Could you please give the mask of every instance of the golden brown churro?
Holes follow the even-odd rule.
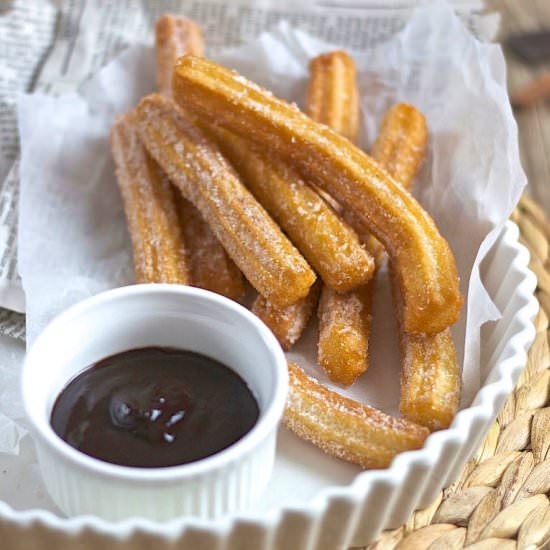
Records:
[[[320,290],[320,284],[319,281],[314,284],[309,293],[306,297],[291,305],[283,308],[276,307],[261,295],[257,297],[252,306],[251,310],[256,315],[268,326],[280,343],[284,350],[289,350],[298,340],[302,334],[318,302]]]
[[[149,156],[139,140],[135,124],[130,115],[125,115],[117,120],[111,132],[111,146],[116,168],[116,172],[132,243],[136,280],[143,283],[172,283],[187,284],[189,279],[185,258],[184,241],[180,230],[174,205],[174,191],[170,183],[153,160]]]
[[[326,125],[353,142],[357,141],[359,126],[359,107],[358,92],[355,62],[345,51],[332,51],[318,56],[311,60],[309,66],[310,73],[306,103],[306,111],[313,120]]]
[[[355,64],[352,58],[344,51],[337,50],[316,56],[309,63],[309,79],[306,98],[306,113],[314,120],[327,126],[353,142],[357,142],[359,127],[359,102]],[[365,229],[349,213],[344,211],[331,195],[314,186],[321,195],[348,223],[357,233],[360,238]]]
[[[342,385],[351,385],[368,367],[368,349],[370,329],[370,306],[372,301],[373,283],[369,282],[362,287],[340,295],[328,287],[323,287],[318,310],[319,326],[318,361],[331,380]],[[359,114],[358,94],[355,63],[345,52],[335,51],[320,55],[310,62],[310,76],[306,104],[306,110],[313,119],[325,124],[354,142],[357,141]]]
[[[396,182],[408,190],[412,185],[425,154],[428,136],[426,121],[423,115],[414,106],[404,103],[398,103],[391,107],[386,113],[381,124],[378,136],[371,150],[371,156],[386,169]]]
[[[345,294],[338,294],[327,286],[323,287],[318,309],[319,327],[318,360],[320,365],[332,381],[345,386],[351,385],[368,367],[368,357],[371,316],[370,312],[374,287],[372,281],[360,288]]]
[[[361,245],[356,234],[337,215],[315,191],[293,170],[277,159],[269,159],[252,148],[247,141],[221,128],[211,127],[208,132],[215,138],[222,153],[230,161],[254,195],[285,232],[326,284],[340,293],[362,285],[371,278],[374,267],[374,261]]]
[[[155,27],[156,59],[157,68],[156,72],[157,78],[157,86],[160,93],[168,97],[172,97],[172,88],[173,70],[177,59],[181,56],[187,54],[203,56],[204,48],[201,29],[192,20],[178,15],[166,14],[158,18]]]
[[[184,199],[178,191],[177,206],[183,233],[185,239],[190,279],[190,284],[224,295],[238,301],[244,294],[244,283],[242,275],[193,205]],[[204,47],[200,28],[192,21],[182,16],[166,14],[158,19],[155,26],[157,69],[157,82],[160,92],[170,98],[174,65],[177,58],[185,54],[202,55]]]
[[[289,362],[290,389],[284,419],[284,424],[302,438],[314,444],[330,455],[359,465],[364,468],[385,468],[398,453],[421,448],[429,432],[426,428],[404,419],[395,418],[376,409],[359,403],[328,389],[304,373],[301,368]]]
[[[407,418],[433,430],[445,428],[450,425],[459,406],[461,385],[460,368],[457,362],[454,344],[449,328],[437,334],[423,334],[409,335],[403,329],[401,320],[403,304],[398,286],[395,282],[392,286],[397,314],[400,321],[400,342],[402,362],[400,405],[400,411]],[[410,188],[423,158],[427,139],[426,123],[422,114],[410,105],[401,103],[390,108],[384,117],[378,137],[373,146],[371,154],[400,183],[406,188]]]
[[[142,100],[136,110],[138,131],[145,147],[187,199],[196,206],[228,253],[258,292],[280,307],[289,305],[304,297],[315,280],[315,274],[304,259],[241,182],[235,172],[216,147],[185,115],[173,102],[158,95],[151,95]]]
[[[408,335],[403,333],[401,339],[402,370],[400,396],[400,411],[403,416],[410,420],[427,427],[433,431],[449,427],[459,407],[461,390],[461,378],[454,345],[450,329],[446,329],[440,333],[433,335]]]
[[[245,290],[243,277],[238,268],[228,255],[225,250],[201,215],[199,211],[177,191],[179,195],[176,202],[187,250],[187,262],[190,274],[191,284],[198,287],[218,293],[234,300],[239,300],[244,294]]]
[[[193,109],[195,113],[244,137],[263,144],[264,150],[272,150],[291,163],[316,184],[335,197],[340,204],[364,218],[375,237],[383,243],[394,264],[404,300],[403,327],[409,333],[438,333],[458,319],[462,302],[454,259],[447,242],[440,235],[432,219],[409,193],[403,189],[372,159],[344,138],[325,126],[315,122],[297,109],[235,73],[211,61],[191,56],[184,56],[178,60],[174,74],[173,91],[176,101],[184,107]]]

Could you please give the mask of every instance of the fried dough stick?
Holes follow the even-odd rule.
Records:
[[[368,353],[371,318],[371,307],[374,283],[373,279],[360,288],[346,293],[338,293],[324,284],[318,309],[319,327],[318,362],[332,381],[347,386],[351,385],[368,367]],[[306,104],[306,110],[313,120],[325,124],[354,143],[357,141],[359,124],[359,105],[355,63],[349,55],[342,51],[333,51],[313,58],[309,65],[310,75]]]
[[[330,390],[305,373],[302,369],[293,363],[288,362],[290,389],[284,419],[285,425],[300,437],[314,444],[330,455],[359,465],[364,468],[386,468],[395,456],[401,452],[421,448],[429,433],[427,429],[408,420],[395,418],[369,406],[361,404]]]
[[[185,256],[184,240],[178,223],[177,214],[174,204],[175,194],[169,181],[146,151],[139,139],[135,123],[131,115],[124,115],[117,120],[111,131],[111,146],[116,168],[116,174],[126,216],[133,249],[133,257],[136,281],[140,283],[171,283],[188,284],[189,279]]]
[[[448,427],[454,418],[459,405],[461,390],[461,374],[450,329],[434,334],[407,334],[403,329],[402,312],[404,306],[398,284],[393,280],[392,288],[395,306],[399,322],[401,355],[402,361],[400,400],[400,410],[403,416],[432,430],[436,430]],[[378,137],[370,153],[394,178],[406,188],[410,189],[424,155],[427,133],[424,117],[413,106],[401,103],[390,108],[383,119]],[[390,263],[392,278],[394,271]]]
[[[213,291],[238,301],[244,294],[244,284],[242,275],[195,207],[177,192],[175,200],[186,245],[187,259],[191,285]],[[157,85],[161,94],[171,98],[173,70],[177,58],[185,54],[203,55],[204,46],[201,30],[193,21],[182,16],[167,14],[158,19],[155,26],[155,35],[157,70]]]

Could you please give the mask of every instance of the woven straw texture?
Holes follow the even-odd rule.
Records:
[[[527,197],[523,197],[512,218],[520,228],[521,240],[531,251],[530,267],[538,278],[537,297],[541,307],[536,320],[537,335],[529,354],[528,362],[513,393],[509,397],[477,453],[466,465],[456,482],[441,493],[428,508],[415,512],[406,524],[395,530],[384,532],[377,541],[369,546],[367,550],[446,550],[467,548],[473,550],[550,549],[550,351],[548,337],[550,310],[550,267],[549,254],[550,224],[540,207]]]

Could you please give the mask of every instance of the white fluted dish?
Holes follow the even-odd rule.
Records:
[[[527,361],[527,351],[535,336],[533,321],[539,306],[533,294],[537,280],[528,268],[529,252],[518,241],[519,233],[516,225],[508,222],[484,263],[482,276],[486,287],[503,316],[484,330],[481,353],[486,363],[488,375],[471,406],[459,412],[450,428],[431,435],[423,449],[400,454],[387,470],[360,472],[351,484],[323,489],[314,499],[261,514],[246,513],[211,521],[187,518],[160,523],[134,518],[115,524],[89,516],[64,519],[43,510],[16,511],[5,503],[0,503],[0,530],[6,549],[25,550],[31,547],[37,550],[55,547],[86,549],[143,549],[154,547],[161,550],[171,548],[211,550],[328,550],[366,544],[374,539],[383,529],[395,526],[404,521],[414,509],[428,504],[444,486],[450,484],[479,445],[516,382]]]

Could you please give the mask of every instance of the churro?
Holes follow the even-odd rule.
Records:
[[[402,366],[400,392],[400,412],[405,418],[424,426],[433,431],[449,427],[459,407],[461,392],[461,373],[457,358],[453,339],[449,328],[437,334],[427,335],[423,334],[409,335],[402,330],[401,313],[403,305],[399,291],[399,286],[394,282],[391,287],[400,330],[400,349]],[[390,276],[394,274],[390,263]]]
[[[300,437],[314,444],[330,455],[359,465],[364,468],[386,468],[398,453],[421,448],[429,433],[427,429],[408,420],[395,418],[369,406],[361,404],[328,389],[304,373],[300,367],[288,362],[290,388],[284,418],[285,425]]]
[[[402,363],[400,398],[400,412],[409,419],[433,430],[449,427],[459,406],[461,386],[460,370],[450,329],[446,329],[440,333],[408,335],[403,329],[402,322],[403,303],[398,284],[393,280],[392,290],[400,328],[400,343]],[[406,188],[410,188],[423,158],[427,139],[426,123],[422,114],[410,105],[401,103],[395,105],[385,114],[378,137],[373,146],[371,154],[396,180]],[[390,263],[390,270],[393,278],[393,270]]]
[[[402,364],[400,398],[400,412],[405,418],[427,427],[433,431],[449,427],[459,407],[461,390],[461,382],[460,371],[456,356],[455,348],[450,329],[446,329],[440,333],[433,335],[410,335],[403,333],[401,337],[401,346]]]
[[[371,316],[371,306],[374,286],[372,280],[361,288],[345,294],[338,294],[327,286],[323,287],[318,309],[319,327],[318,360],[320,365],[332,381],[345,386],[351,385],[368,367],[368,357]]]
[[[229,257],[206,223],[193,205],[187,201],[177,192],[177,208],[186,245],[187,257],[191,285],[213,291],[238,301],[244,293],[244,281],[241,273]],[[171,98],[172,92],[173,67],[178,57],[185,54],[202,55],[204,48],[201,30],[193,21],[178,15],[165,14],[158,19],[155,26],[157,86],[161,94]]]
[[[322,279],[324,283],[339,292],[344,292],[357,287],[370,279],[374,269],[374,260],[361,245],[356,234],[297,173],[283,162],[276,159],[268,159],[256,150],[244,139],[221,128],[213,126],[208,131],[216,140],[221,151],[241,176],[245,184],[278,224]]]
[[[276,307],[261,295],[257,297],[252,306],[251,310],[269,327],[281,345],[284,350],[288,351],[298,340],[302,334],[316,306],[319,299],[320,289],[320,285],[318,281],[311,289],[308,295],[294,304],[283,308]]]
[[[309,64],[309,78],[306,99],[306,112],[314,121],[324,124],[353,142],[357,142],[359,130],[359,99],[356,69],[353,59],[344,51],[337,50],[322,54],[312,59]],[[361,218],[355,215],[351,211],[344,209],[327,193],[320,188],[319,192],[355,231],[362,243],[368,240],[363,236],[371,234]],[[379,254],[384,248],[379,244],[379,248],[368,249]]]
[[[351,141],[356,143],[359,129],[359,106],[356,67],[354,61],[346,52],[337,50],[320,55],[312,59],[309,64],[309,79],[306,103],[307,107],[306,111],[313,120],[326,125]]]
[[[234,300],[241,299],[245,291],[242,273],[231,259],[195,206],[181,196],[178,189],[177,206],[181,225],[187,249],[187,262],[190,275],[191,285],[218,293]]]
[[[219,151],[215,144],[202,133],[172,101],[159,95],[151,95],[142,100],[136,109],[137,126],[141,138],[148,151],[186,198],[196,206],[230,256],[258,292],[280,307],[289,305],[306,296],[316,277],[309,265],[253,196],[240,181],[236,173]]]
[[[393,261],[404,301],[403,326],[408,333],[432,333],[439,332],[458,320],[462,303],[455,262],[447,242],[440,235],[432,219],[409,193],[403,189],[370,157],[358,149],[348,140],[327,127],[314,122],[297,108],[281,100],[234,72],[208,60],[191,56],[185,56],[179,59],[174,72],[173,91],[176,101],[184,107],[193,109],[195,113],[244,137],[263,144],[264,150],[273,151],[294,165],[306,177],[333,196],[342,206],[351,210],[363,218],[376,238],[382,242]]]
[[[428,136],[426,121],[424,117],[414,106],[404,103],[398,103],[391,107],[384,116],[376,139],[371,150],[371,156],[393,177],[396,182],[408,190],[412,185],[425,154]]]
[[[319,363],[332,381],[344,385],[351,385],[368,367],[368,350],[371,318],[370,309],[374,284],[370,282],[362,287],[340,295],[327,287],[323,287],[318,309],[319,327],[318,358]],[[309,65],[310,73],[306,103],[306,110],[313,120],[323,123],[355,143],[357,139],[359,114],[358,95],[355,64],[352,58],[342,51],[335,51],[320,55],[312,60]],[[340,213],[344,213],[345,209],[340,208]]]
[[[173,70],[177,59],[181,56],[187,54],[203,56],[204,47],[201,30],[192,20],[178,15],[166,14],[158,18],[155,27],[156,63],[157,86],[160,93],[168,97],[172,97],[172,88]]]
[[[117,120],[111,132],[111,146],[116,168],[116,173],[122,198],[132,244],[136,281],[143,283],[172,283],[187,284],[189,280],[185,257],[184,241],[179,226],[174,203],[174,191],[170,183],[153,160],[147,153],[139,140],[135,124],[131,115],[125,115]]]

